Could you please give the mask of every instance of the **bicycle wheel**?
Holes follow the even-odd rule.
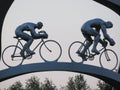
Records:
[[[69,47],[68,52],[69,58],[70,58],[72,62],[74,62],[78,63],[83,62],[82,58],[76,53],[78,50],[79,48],[80,53],[83,49],[84,47],[85,49],[85,46],[82,42],[78,41],[76,41],[72,43]],[[86,52],[86,54],[87,54],[87,53]]]
[[[14,67],[22,64],[23,60],[23,59],[20,55],[21,48],[17,46],[13,45],[11,45],[7,47],[3,50],[2,57],[2,59],[4,64],[9,67]]]
[[[39,49],[39,53],[42,59],[46,62],[51,62],[56,61],[57,62],[60,57],[62,53],[62,49],[59,43],[53,40],[48,40],[43,43],[41,45]]]
[[[113,70],[117,67],[118,63],[118,57],[116,53],[112,50],[111,49],[107,49],[105,50],[101,53],[99,58],[101,67],[108,69]]]

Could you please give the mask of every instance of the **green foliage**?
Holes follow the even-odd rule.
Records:
[[[112,86],[111,86],[108,84],[100,80],[99,80],[97,85],[98,87],[98,89],[96,90],[112,90]]]
[[[41,82],[40,81],[38,77],[32,76],[34,77],[29,78],[31,79],[26,80],[26,82],[24,86],[25,86],[23,89],[23,86],[20,81],[15,83],[12,85],[7,89],[4,90],[58,90],[55,84],[53,84],[53,82],[49,80],[48,79],[47,77],[43,83]],[[74,77],[70,77],[68,82],[66,86],[65,87],[61,87],[61,90],[90,90],[90,88],[87,84],[85,79],[84,79],[83,75],[79,74],[81,75],[77,75]]]
[[[73,78],[74,77],[70,77],[68,82],[67,89],[70,90],[77,90],[75,88],[75,84]]]
[[[80,74],[80,75],[75,76],[75,78],[71,77],[69,79],[67,86],[67,90],[90,90],[90,87],[87,85],[86,80],[85,81],[83,75]]]
[[[40,82],[38,77],[32,76],[34,77],[32,77],[26,81],[25,86],[25,88],[23,88],[23,86],[20,81],[18,82],[16,82],[7,89],[4,90],[58,90],[54,84],[53,83],[53,82],[47,79],[43,82],[45,83],[42,83]]]
[[[57,90],[56,86],[51,82],[53,81],[49,81],[46,77],[46,81],[45,79],[44,84],[43,83],[41,87],[42,89],[43,90]]]
[[[35,77],[31,77],[31,78],[27,80],[25,88],[27,90],[41,90],[40,87],[40,83],[38,78],[34,76]]]
[[[22,83],[19,81],[16,82],[7,89],[8,90],[24,90]]]

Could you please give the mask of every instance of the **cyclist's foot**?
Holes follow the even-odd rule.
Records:
[[[24,60],[26,58],[23,51],[20,52],[21,58],[22,56]]]
[[[108,43],[107,41],[104,41],[102,44],[103,47],[106,47]]]
[[[95,50],[97,49],[92,49],[92,52],[98,54],[96,55],[100,54],[99,51]]]
[[[30,55],[34,55],[36,53],[32,51],[29,52]]]
[[[79,55],[78,56],[82,57],[83,62],[84,61],[87,61],[86,57],[87,56],[82,53],[80,53],[80,51],[75,52]]]
[[[79,49],[76,53],[79,55],[80,53]]]
[[[36,53],[34,52],[29,49],[28,49],[25,51],[29,54],[27,55],[32,55]]]

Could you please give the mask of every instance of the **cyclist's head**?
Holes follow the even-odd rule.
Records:
[[[107,29],[108,28],[112,28],[113,26],[112,22],[111,21],[107,21],[106,24]]]
[[[42,22],[38,22],[37,24],[37,28],[40,29],[42,28],[43,24]]]

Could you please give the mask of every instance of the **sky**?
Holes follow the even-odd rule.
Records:
[[[57,41],[58,42],[59,42],[62,47],[63,53],[60,59],[59,58],[59,62],[70,62],[70,60],[67,53],[69,45],[74,41],[84,41],[84,38],[81,33],[80,29],[82,25],[83,24],[88,20],[95,18],[100,18],[106,21],[112,21],[114,26],[110,29],[108,30],[108,34],[116,41],[116,45],[113,47],[108,47],[111,48],[118,54],[118,59],[120,54],[119,46],[120,42],[119,37],[120,31],[119,33],[120,23],[120,17],[114,12],[108,8],[92,0],[15,0],[9,10],[5,18],[2,30],[2,50],[9,45],[17,43],[16,42],[15,38],[14,40],[13,38],[16,27],[23,23],[27,22],[31,22],[36,23],[39,21],[43,22],[43,26],[42,30],[45,30],[48,34],[49,35],[48,39],[52,39]],[[12,84],[11,81],[22,80],[23,83],[27,78],[32,76],[33,75],[39,76],[42,81],[47,77],[51,79],[57,86],[64,86],[68,80],[68,77],[74,76],[78,74],[78,73],[69,72],[61,71],[53,71],[51,72],[44,72],[32,73],[16,77],[12,79],[1,82],[0,85],[1,88],[7,87]],[[37,63],[43,62],[39,55],[38,56],[38,52],[32,59],[24,61],[23,65],[24,64]],[[90,84],[91,88],[95,88],[96,86],[97,79],[91,76],[85,75],[85,79],[87,79],[88,84]],[[97,56],[94,61],[88,61],[83,64],[86,64],[98,66],[99,66],[99,62]],[[3,64],[2,60],[0,60],[0,70],[6,69],[7,67]],[[92,80],[94,84],[90,83],[91,79]],[[32,46],[38,42],[36,41],[31,47],[32,49]],[[21,78],[25,77],[24,78],[24,79]]]

